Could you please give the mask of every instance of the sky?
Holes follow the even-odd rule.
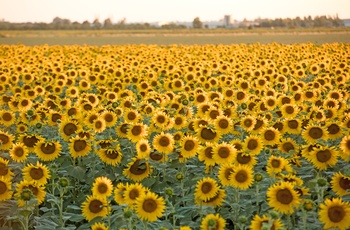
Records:
[[[221,19],[226,15],[231,15],[233,20],[242,20],[244,19],[253,20],[257,18],[291,18],[309,16],[313,17],[322,15],[331,16],[338,14],[339,18],[344,19],[350,19],[350,0],[171,0],[173,1],[165,0],[0,0],[0,20],[12,22],[41,22],[50,23],[56,17],[64,18],[81,23],[86,20],[91,22],[95,19],[99,19],[102,23],[105,19],[110,18],[113,22],[117,22],[125,18],[127,23],[140,22],[159,22],[192,21],[195,17],[199,17],[201,21],[216,21]]]

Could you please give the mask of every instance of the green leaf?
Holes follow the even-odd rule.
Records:
[[[73,177],[79,180],[82,180],[84,177],[85,173],[85,169],[79,166],[73,166],[66,169],[68,170],[68,174]]]

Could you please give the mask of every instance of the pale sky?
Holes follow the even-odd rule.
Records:
[[[246,19],[251,20],[258,18],[294,18],[298,16],[302,18],[309,15],[313,17],[322,15],[331,16],[338,14],[339,18],[344,19],[350,18],[350,0],[175,0],[171,1],[167,0],[67,0],[0,0],[0,20],[15,22],[52,22],[54,17],[58,17],[80,22],[87,20],[91,22],[97,18],[102,22],[109,17],[114,23],[126,17],[126,23],[137,22],[159,22],[182,21],[193,21],[194,17],[199,17],[201,21],[220,20],[225,15],[231,15],[233,19],[238,20]]]

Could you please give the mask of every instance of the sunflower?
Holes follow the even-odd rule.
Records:
[[[320,170],[325,170],[329,167],[335,166],[338,161],[339,160],[337,158],[339,154],[335,147],[322,146],[318,146],[320,147],[315,148],[306,156],[305,156],[314,166],[316,168]]]
[[[253,134],[260,134],[260,133],[263,129],[267,127],[268,120],[267,119],[262,117],[258,117],[257,119],[256,117],[256,122],[253,129],[250,132]]]
[[[248,152],[238,151],[237,150],[234,154],[234,156],[233,161],[234,165],[246,165],[252,167],[253,167],[257,164],[257,160],[255,155],[253,155]]]
[[[15,123],[16,119],[16,116],[14,112],[7,110],[1,110],[0,113],[0,124],[2,124],[7,127],[8,127]]]
[[[174,117],[174,121],[173,128],[177,130],[181,130],[183,128],[187,126],[187,124],[186,117],[182,115],[179,114]]]
[[[212,198],[217,195],[219,188],[216,181],[213,178],[207,177],[197,181],[197,182],[195,190],[195,198],[198,199],[206,201]]]
[[[131,142],[135,143],[141,140],[142,139],[146,138],[148,134],[148,126],[144,124],[140,123],[131,123],[127,131],[127,137]]]
[[[62,120],[62,121],[59,126],[59,132],[61,136],[65,141],[69,141],[69,138],[74,134],[81,129],[81,127],[76,120],[65,118],[67,119]]]
[[[170,129],[173,125],[173,122],[171,118],[164,112],[159,110],[155,112],[151,120],[152,127],[154,126],[156,130],[166,130]]]
[[[291,151],[295,151],[293,152],[298,153],[300,148],[297,144],[296,141],[290,138],[282,138],[280,143],[278,144],[278,148],[282,153],[287,154],[291,154]]]
[[[285,127],[285,133],[294,134],[300,134],[302,131],[302,124],[300,119],[286,119],[282,122],[284,129]]]
[[[340,147],[341,152],[340,157],[346,161],[349,159],[350,155],[350,135],[348,136],[344,136],[341,141],[340,144],[339,149]]]
[[[142,181],[143,179],[148,177],[152,171],[152,169],[147,162],[141,159],[136,158],[132,158],[132,160],[123,171],[123,175],[132,180],[136,182]]]
[[[292,184],[288,182],[279,182],[269,187],[267,191],[267,197],[269,206],[276,210],[277,211],[284,214],[290,214],[294,213],[294,209],[298,206],[300,202],[299,195],[294,189]]]
[[[243,143],[242,150],[244,152],[246,152],[252,156],[257,155],[260,153],[263,148],[263,144],[261,139],[257,136],[255,135],[251,135],[246,137]]]
[[[27,157],[29,153],[29,151],[28,149],[23,143],[19,142],[13,145],[9,152],[11,159],[17,162],[22,162],[26,161]]]
[[[261,136],[262,140],[265,145],[269,145],[272,146],[279,143],[281,138],[281,136],[280,132],[276,129],[272,127],[268,127],[270,128],[265,128],[262,132]]]
[[[3,201],[11,199],[13,193],[11,189],[11,180],[7,179],[6,179],[2,176],[0,176],[0,202]]]
[[[283,106],[282,104],[281,110],[282,116],[287,119],[294,119],[298,114],[300,110],[298,106],[294,104],[284,104]]]
[[[256,124],[256,122],[257,122],[255,117],[251,115],[246,115],[248,116],[243,117],[240,123],[240,126],[245,130],[248,132],[253,130]]]
[[[46,191],[45,191],[43,186],[40,186],[35,183],[35,181],[28,181],[24,180],[16,184],[16,191],[15,195],[14,195],[18,203],[19,208],[20,207],[24,207],[26,203],[26,202],[21,195],[22,195],[22,192],[28,189],[31,190],[32,193],[37,200],[37,205],[39,205],[44,202],[46,194]]]
[[[101,116],[101,117],[105,122],[106,127],[113,127],[116,123],[118,119],[117,115],[112,111],[105,110],[107,111],[102,112],[100,116]]]
[[[127,136],[128,128],[130,127],[130,123],[126,122],[122,122],[124,123],[120,123],[116,128],[116,131],[117,135],[121,138],[127,138]]]
[[[335,228],[342,230],[344,230],[349,229],[350,225],[349,219],[350,213],[350,205],[348,202],[344,202],[339,198],[331,198],[333,199],[326,198],[325,202],[321,204],[320,205],[320,211],[318,212],[319,218],[320,221],[324,224],[324,228],[326,229]]]
[[[215,208],[221,206],[222,206],[223,203],[226,196],[226,191],[223,189],[219,189],[216,195],[212,198],[205,201],[205,200],[196,199],[196,205],[199,206],[202,204],[204,206],[211,206]]]
[[[137,110],[133,109],[126,109],[124,112],[124,113],[123,117],[125,121],[129,123],[134,123],[132,122],[136,123],[140,121],[141,117],[141,116]]]
[[[213,229],[218,230],[224,230],[226,225],[226,222],[224,218],[223,218],[218,214],[208,214],[202,219],[200,227],[201,230],[209,230]]]
[[[12,145],[13,147],[14,136],[11,134],[6,132],[0,131],[0,150],[7,150],[11,149]]]
[[[271,176],[281,173],[285,168],[288,163],[289,162],[285,159],[287,158],[271,155],[268,160],[266,169],[267,173]]]
[[[223,186],[228,186],[232,185],[231,183],[231,179],[230,177],[231,175],[234,171],[234,165],[230,163],[226,162],[228,163],[221,164],[218,173],[218,178],[220,182]]]
[[[124,198],[124,193],[126,189],[127,185],[123,184],[125,183],[119,182],[116,186],[113,193],[114,196],[114,200],[120,205],[126,204]]]
[[[199,149],[199,142],[197,138],[189,135],[185,136],[184,136],[180,142],[180,146],[181,146],[180,150],[180,154],[186,159],[193,157],[196,155]]]
[[[97,152],[97,154],[103,163],[114,166],[118,165],[121,162],[123,155],[120,149],[119,145],[115,146],[112,146],[104,148],[99,149]]]
[[[233,173],[231,173],[229,177],[229,181],[230,181],[232,186],[241,190],[245,190],[249,188],[252,184],[254,181],[253,173],[254,173],[253,169],[251,166],[245,165],[236,165],[234,169]]]
[[[37,185],[42,186],[46,185],[51,176],[50,173],[49,169],[47,166],[42,164],[38,161],[37,160],[36,165],[34,165],[30,163],[27,165],[22,169],[23,179],[27,181],[34,181]]]
[[[202,160],[206,166],[213,166],[215,165],[215,161],[213,157],[213,153],[214,143],[208,142],[206,142],[205,145],[201,146],[200,147],[198,151],[198,158],[201,162]]]
[[[146,193],[147,190],[146,189],[143,185],[139,183],[134,183],[136,184],[128,184],[126,185],[124,190],[123,191],[123,199],[126,205],[127,204],[130,208],[134,208],[135,202],[136,204],[136,199]]]
[[[218,115],[214,121],[214,126],[215,130],[221,134],[226,134],[230,132],[232,128],[233,124],[232,125],[232,120],[224,115],[220,115],[219,117]]]
[[[332,189],[338,196],[342,196],[349,195],[350,193],[350,177],[348,176],[343,175],[341,172],[336,172],[332,177],[331,183],[332,187]]]
[[[88,138],[82,138],[78,136],[74,136],[76,137],[72,137],[69,141],[69,148],[71,157],[75,158],[82,157],[83,157],[89,154],[91,150],[92,149],[91,144],[87,139]]]
[[[97,133],[99,133],[103,132],[106,128],[106,121],[101,117],[97,117],[99,118],[96,118],[93,122],[92,126],[93,130]]]
[[[303,130],[301,135],[302,135],[303,138],[307,143],[312,144],[316,143],[319,140],[327,140],[328,138],[328,133],[324,126],[316,125],[308,124],[310,125],[306,126],[305,130]]]
[[[344,132],[343,132],[342,128],[339,123],[340,122],[333,122],[329,121],[327,122],[326,122],[325,126],[327,129],[329,139],[334,140],[338,139],[339,138],[343,137]]]
[[[112,195],[113,188],[112,181],[108,178],[104,176],[99,177],[95,178],[94,182],[92,186],[92,195],[98,198],[102,198],[100,199],[106,198]]]
[[[213,152],[213,158],[218,165],[222,164],[226,162],[230,162],[229,163],[233,162],[234,157],[234,153],[237,151],[234,146],[234,145],[224,142],[214,145]]]
[[[152,143],[154,148],[159,152],[161,153],[168,154],[172,153],[174,149],[174,139],[172,134],[168,133],[161,132],[161,133],[156,135],[154,138]]]
[[[210,142],[215,143],[221,138],[221,134],[217,132],[213,129],[208,126],[204,126],[204,125],[200,127],[196,129],[195,128],[196,134],[196,136],[201,143]]]
[[[143,158],[148,159],[150,155],[151,151],[151,148],[148,139],[140,139],[136,144],[136,150],[138,158],[142,159]]]
[[[104,225],[105,224],[100,222],[96,222],[91,226],[91,230],[109,230],[109,229],[108,227]]]
[[[108,214],[107,204],[107,200],[105,198],[101,198],[91,195],[86,198],[86,199],[82,204],[81,206],[82,214],[85,218],[86,220],[90,222],[92,220],[97,217],[106,217]]]
[[[258,230],[265,229],[266,226],[266,229],[283,229],[283,224],[280,219],[281,218],[275,219],[266,215],[260,216],[257,214],[256,214],[251,221],[249,229],[254,230]]]
[[[52,161],[59,157],[62,147],[59,141],[48,141],[44,139],[41,140],[39,140],[37,144],[35,146],[35,152],[36,154],[39,158],[40,159],[44,161]]]
[[[137,198],[136,207],[136,212],[139,218],[146,221],[150,222],[154,222],[155,221],[162,216],[166,208],[164,199],[162,197],[158,197],[155,193],[151,192],[148,192],[144,194]]]

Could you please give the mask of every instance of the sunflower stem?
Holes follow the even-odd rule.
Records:
[[[307,214],[305,210],[303,210],[302,215],[303,230],[309,229],[307,227]]]
[[[259,185],[260,184],[256,183],[256,200],[257,214],[258,216],[260,214],[259,199]]]
[[[142,221],[143,225],[143,229],[146,230],[148,229],[148,225],[147,221],[143,220],[145,221]]]

